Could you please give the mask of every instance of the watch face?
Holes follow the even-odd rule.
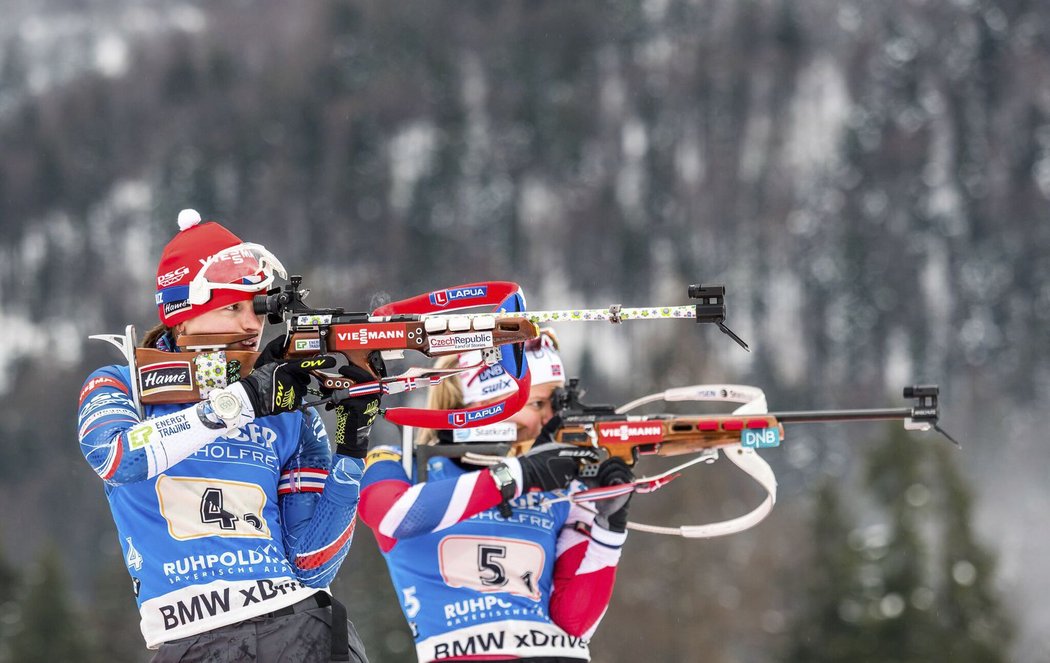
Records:
[[[491,467],[491,472],[497,481],[498,487],[502,489],[506,487],[514,484],[513,476],[509,469],[505,465],[499,464]]]
[[[218,392],[211,400],[212,407],[217,415],[224,420],[237,417],[241,411],[241,401],[236,395],[226,392]]]

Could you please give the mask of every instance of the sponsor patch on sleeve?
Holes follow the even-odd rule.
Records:
[[[374,449],[367,454],[366,461],[366,469],[376,462],[385,461],[389,461],[400,462],[401,458],[401,454],[385,449]]]

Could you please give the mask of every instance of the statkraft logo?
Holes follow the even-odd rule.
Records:
[[[429,296],[431,304],[443,307],[454,301],[482,298],[487,297],[487,286],[470,286],[443,290],[431,292]]]
[[[458,428],[477,421],[489,419],[502,413],[505,408],[506,403],[499,403],[480,410],[453,413],[448,416],[448,421],[450,425]]]

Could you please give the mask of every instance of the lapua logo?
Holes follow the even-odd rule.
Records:
[[[483,298],[487,296],[487,286],[468,286],[431,292],[429,296],[430,302],[434,305],[443,307],[454,301],[472,299]]]
[[[491,418],[500,414],[505,410],[505,403],[498,403],[483,409],[464,412],[454,412],[448,416],[448,420],[449,424],[455,427],[462,427],[470,423]]]

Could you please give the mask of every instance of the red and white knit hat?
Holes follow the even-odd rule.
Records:
[[[200,314],[246,300],[270,286],[275,268],[283,274],[284,270],[272,255],[259,245],[247,244],[219,223],[210,221],[202,223],[200,214],[191,209],[181,210],[178,219],[180,231],[163,249],[157,271],[156,300],[160,321],[170,327]]]

